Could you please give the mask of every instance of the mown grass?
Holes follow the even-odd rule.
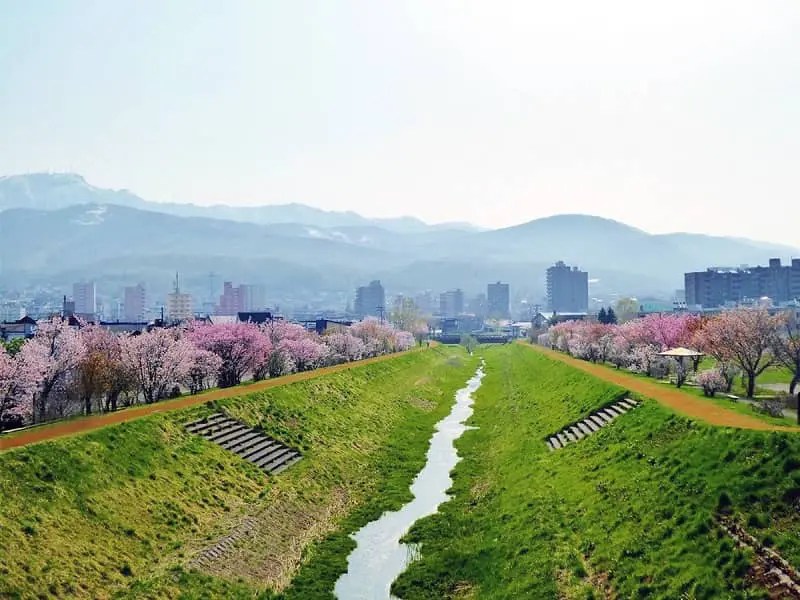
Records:
[[[189,409],[146,417],[82,435],[7,451],[0,458],[0,597],[220,597],[240,598],[272,595],[265,589],[271,581],[253,579],[252,564],[258,564],[260,547],[249,548],[251,562],[229,564],[224,578],[203,576],[184,567],[194,553],[219,535],[227,533],[245,515],[254,516],[289,497],[299,513],[312,516],[340,491],[348,500],[327,512],[329,530],[342,530],[318,543],[313,536],[326,537],[324,528],[313,535],[307,534],[299,587],[306,572],[315,581],[346,568],[347,534],[363,520],[403,501],[414,473],[421,467],[433,424],[448,410],[454,392],[474,370],[474,362],[457,349],[440,347],[314,379]],[[305,459],[278,477],[268,477],[248,463],[197,436],[184,432],[183,423],[222,408],[303,451]]]
[[[468,432],[456,443],[463,460],[454,471],[453,499],[412,529],[408,540],[421,543],[421,557],[396,582],[392,591],[402,598],[601,598],[608,591],[621,598],[764,598],[766,593],[746,581],[751,556],[737,548],[715,527],[714,518],[721,511],[730,512],[764,542],[775,546],[791,563],[800,564],[800,541],[797,537],[800,486],[800,436],[790,433],[767,433],[710,427],[678,415],[651,400],[597,433],[560,451],[549,452],[542,439],[618,394],[620,390],[564,364],[520,346],[486,349],[487,375],[477,397],[473,422],[478,428]]]

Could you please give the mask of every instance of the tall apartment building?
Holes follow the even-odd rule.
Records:
[[[239,293],[242,303],[243,312],[254,312],[265,311],[267,308],[266,289],[263,285],[253,284],[241,284]]]
[[[547,269],[546,280],[547,301],[549,310],[558,313],[584,313],[588,312],[589,295],[588,290],[588,272],[580,271],[578,267],[571,267],[559,260],[555,265]]]
[[[510,318],[510,305],[509,284],[498,282],[487,285],[487,316],[491,318],[502,319],[506,319]]]
[[[780,258],[771,258],[767,266],[729,268],[725,267],[710,267],[706,271],[685,273],[684,277],[686,300],[687,305],[700,305],[704,307],[717,307],[729,303],[735,303],[750,299],[756,299],[767,296],[777,303],[800,299],[800,259],[793,258],[790,265],[782,266]]]
[[[96,286],[92,280],[88,282],[77,282],[73,284],[74,313],[80,316],[90,317],[93,320],[97,312]]]
[[[235,315],[241,312],[251,312],[262,311],[266,309],[266,294],[264,286],[256,285],[241,284],[238,286],[233,286],[232,282],[224,282],[223,287],[223,292],[219,299],[219,303],[214,310],[215,314],[220,315]]]
[[[134,286],[125,286],[124,292],[122,316],[122,320],[129,322],[141,322],[145,321],[146,305],[146,291],[144,283],[140,283]]]
[[[480,319],[485,319],[487,315],[488,307],[486,294],[480,293],[470,299],[467,304],[467,311]]]
[[[165,316],[168,321],[182,321],[191,319],[194,317],[192,296],[187,293],[181,293],[179,287],[178,276],[176,273],[174,288],[173,292],[167,295],[166,307],[166,312]]]
[[[434,312],[435,306],[435,301],[433,293],[428,290],[415,295],[414,300],[415,303],[420,312],[425,315],[430,315]]]
[[[385,313],[385,292],[380,280],[372,280],[368,286],[361,286],[357,288],[354,309],[355,314],[361,318],[368,316],[383,316]]]
[[[464,292],[460,289],[455,289],[444,292],[440,294],[440,313],[442,317],[449,318],[456,317],[464,312]]]

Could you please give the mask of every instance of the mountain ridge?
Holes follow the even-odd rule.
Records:
[[[0,176],[0,211],[12,208],[38,208],[46,210],[54,210],[77,204],[95,203],[104,204],[114,204],[180,216],[191,217],[195,216],[265,224],[300,223],[325,227],[354,226],[375,224],[390,230],[405,233],[444,229],[475,230],[481,229],[471,224],[460,222],[429,224],[415,217],[405,216],[390,218],[367,218],[353,211],[330,211],[295,202],[289,203],[246,206],[235,206],[218,203],[210,205],[200,205],[192,203],[160,202],[146,200],[126,189],[110,189],[100,188],[88,183],[84,177],[75,173],[31,173],[27,174]]]
[[[159,203],[145,203],[144,208],[128,205],[141,199],[125,191],[105,191],[94,188],[77,176],[64,176],[45,198],[38,192],[53,179],[38,180],[0,179],[0,231],[0,285],[18,287],[34,282],[65,286],[78,278],[91,278],[118,287],[123,273],[132,280],[151,280],[166,290],[177,268],[191,290],[207,295],[207,272],[223,273],[226,280],[266,284],[283,297],[295,296],[299,289],[310,296],[332,293],[347,297],[355,286],[375,278],[383,280],[389,292],[440,291],[457,286],[476,294],[490,281],[508,278],[514,296],[539,301],[544,294],[544,270],[558,259],[591,272],[593,297],[612,297],[616,294],[658,294],[666,298],[683,285],[683,273],[718,265],[765,264],[768,258],[799,256],[797,249],[765,242],[689,233],[652,234],[618,221],[590,215],[555,215],[496,230],[437,229],[432,227],[393,230],[369,218],[332,226],[318,223],[238,221],[219,215],[179,215],[161,212]],[[102,202],[76,202],[90,197]]]

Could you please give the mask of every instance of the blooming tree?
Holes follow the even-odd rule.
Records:
[[[12,355],[7,352],[4,346],[0,344],[0,432],[7,422],[21,421],[32,413],[33,408],[32,403],[37,384],[37,374],[17,355]]]
[[[784,317],[780,324],[778,333],[775,338],[774,349],[776,360],[792,372],[792,378],[789,388],[789,394],[794,394],[800,381],[800,319],[795,313]],[[798,401],[797,408],[797,420],[800,425],[800,401]]]
[[[696,337],[703,350],[723,363],[730,362],[740,368],[747,379],[747,397],[754,397],[756,378],[775,362],[773,351],[781,322],[780,316],[772,316],[764,309],[737,309],[723,312],[709,319]]]
[[[212,387],[223,365],[222,359],[217,355],[207,350],[204,350],[193,345],[191,351],[191,355],[189,360],[190,366],[183,380],[184,385],[189,389],[190,393],[195,394],[203,390]]]
[[[328,347],[313,336],[307,335],[306,337],[298,338],[287,338],[280,341],[278,347],[291,361],[297,371],[303,371],[312,369],[317,367],[327,355],[328,351]]]
[[[704,395],[711,397],[715,396],[716,392],[725,390],[727,385],[726,379],[723,376],[719,369],[711,369],[699,373],[695,378],[695,382],[703,388]]]
[[[122,359],[131,373],[146,403],[152,403],[166,397],[170,388],[184,380],[192,367],[192,360],[195,354],[195,349],[189,341],[181,337],[179,330],[158,328],[138,335],[128,335],[120,338]]]
[[[793,374],[789,390],[790,394],[794,394],[798,384],[800,384],[800,319],[794,313],[783,318],[776,337],[774,347],[776,359],[783,365],[790,370]]]
[[[660,352],[687,344],[690,339],[697,317],[687,314],[652,314],[642,318],[638,323],[643,329],[643,333],[648,342],[660,346]]]
[[[330,362],[334,364],[358,360],[364,357],[365,347],[364,342],[347,331],[336,331],[323,336],[322,340],[329,348]]]
[[[24,344],[18,355],[34,375],[37,385],[34,401],[33,420],[43,421],[47,416],[48,407],[54,395],[65,388],[70,377],[74,375],[84,355],[84,343],[77,330],[71,326],[67,320],[59,318],[39,322],[34,337]]]
[[[92,410],[92,400],[97,399],[107,398],[119,388],[121,383],[128,380],[121,372],[121,359],[119,337],[105,328],[93,323],[82,328],[79,333],[84,346],[84,351],[78,364],[77,371],[77,386],[79,395],[83,405],[85,414],[90,414]],[[117,404],[115,398],[112,403]],[[110,403],[110,398],[106,405]]]
[[[257,325],[252,323],[233,323],[209,324],[193,323],[187,333],[187,338],[199,348],[216,354],[222,362],[219,372],[218,382],[221,387],[230,387],[240,383],[244,375],[255,370],[266,362],[272,349],[270,338],[264,335]]]

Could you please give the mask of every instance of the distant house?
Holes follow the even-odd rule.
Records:
[[[320,335],[324,334],[329,328],[337,326],[345,327],[349,327],[353,322],[349,320],[336,320],[323,318],[321,319],[297,321],[301,324],[309,331],[313,331]]]
[[[100,326],[116,334],[121,334],[125,333],[132,334],[137,334],[149,330],[150,324],[145,321],[125,321],[105,322],[101,321]]]
[[[443,334],[450,334],[473,333],[483,330],[483,320],[477,317],[470,315],[463,315],[455,318],[444,318],[440,320],[440,328]]]
[[[553,324],[561,322],[570,321],[585,320],[589,317],[587,312],[559,312],[553,314],[550,318],[550,323]]]
[[[657,299],[642,299],[639,303],[639,316],[645,316],[649,314],[657,314],[675,312],[676,306],[674,302],[665,301]]]
[[[280,318],[276,316],[274,318],[271,312],[237,312],[237,318],[239,322],[249,322],[259,324],[269,323]]]
[[[32,337],[36,329],[36,321],[29,316],[25,316],[15,321],[0,323],[0,339],[7,341],[20,338],[25,339]]]
[[[541,312],[536,312],[531,318],[531,326],[535,329],[541,329],[546,327],[549,323],[549,318]]]

